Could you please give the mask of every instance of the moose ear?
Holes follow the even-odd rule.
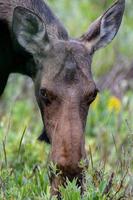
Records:
[[[13,18],[13,32],[19,44],[29,52],[33,54],[35,54],[39,49],[41,43],[44,38],[46,33],[45,26],[43,22],[40,17],[35,14],[29,10],[25,8],[21,7],[16,7],[14,11]]]
[[[94,51],[105,46],[113,40],[119,29],[122,19],[125,7],[125,0],[119,0],[110,8],[100,17],[95,21],[91,25],[87,33],[84,34],[80,39],[80,41],[84,42],[86,46],[90,49]]]

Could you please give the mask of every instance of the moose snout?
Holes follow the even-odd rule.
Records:
[[[84,142],[84,134],[79,132],[65,132],[65,137],[63,136],[58,137],[57,135],[60,133],[56,134],[55,133],[54,139],[52,143],[51,159],[54,164],[56,165],[56,170],[57,168],[56,174],[50,173],[52,174],[51,179],[51,193],[52,195],[56,195],[60,194],[58,193],[60,185],[65,184],[67,178],[68,179],[71,181],[75,178],[77,178],[77,185],[78,183],[81,187],[82,189],[83,174],[83,166],[82,166],[80,161],[86,159],[85,147]]]
[[[70,175],[68,176],[73,176],[74,174],[74,176],[79,173],[81,172],[80,162],[81,158],[79,155],[77,155],[78,159],[73,156],[73,154],[68,156],[61,155],[58,157],[52,159],[52,160],[56,165],[59,170],[61,170],[62,173],[67,176]]]
[[[54,125],[50,135],[51,141],[51,145],[50,162],[54,168],[50,168],[50,172],[51,190],[52,195],[58,195],[59,187],[61,185],[65,185],[67,178],[71,181],[75,178],[77,178],[77,184],[82,182],[79,180],[81,180],[82,174],[84,167],[81,162],[82,160],[86,160],[85,143],[84,127],[83,120],[81,120],[81,118],[79,110],[80,110],[78,104],[76,104],[71,101],[67,102],[67,104],[66,101],[61,106],[56,116],[58,120],[54,121]]]
[[[69,104],[68,105],[64,105],[60,114],[60,117],[55,130],[53,134],[52,135],[52,142],[51,159],[58,167],[60,169],[66,174],[74,174],[79,173],[80,170],[81,172],[80,162],[83,158],[84,160],[86,155],[85,150],[85,138],[84,133],[83,126],[78,109],[75,105],[75,107]]]
[[[72,133],[70,132],[65,134],[65,138],[63,135],[61,138],[61,136],[57,139],[58,140],[54,139],[52,145],[51,159],[54,164],[58,166],[56,167],[61,170],[63,174],[64,174],[67,176],[76,176],[76,174],[79,174],[82,170],[82,168],[80,164],[80,160],[85,159],[86,152],[85,154],[84,136],[83,133]],[[55,141],[58,141],[56,144]],[[58,135],[54,136],[57,137],[57,136]]]

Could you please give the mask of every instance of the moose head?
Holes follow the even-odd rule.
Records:
[[[56,164],[58,168],[63,172],[60,178],[54,177],[51,178],[52,194],[57,194],[58,188],[61,183],[63,183],[65,177],[67,177],[71,180],[76,177],[81,177],[82,169],[79,164],[82,159],[86,159],[85,144],[85,137],[84,133],[89,106],[96,98],[98,90],[92,76],[91,69],[92,58],[96,50],[104,47],[112,41],[117,33],[121,23],[125,5],[125,0],[118,0],[117,2],[95,21],[91,24],[87,32],[77,39],[74,39],[70,37],[65,29],[57,19],[56,17],[52,16],[48,17],[45,13],[37,14],[32,11],[22,7],[16,7],[14,11],[13,22],[13,31],[19,44],[28,52],[32,55],[35,64],[36,74],[32,77],[35,84],[35,94],[41,111],[42,117],[47,134],[47,137],[52,145],[50,156],[51,161]]]

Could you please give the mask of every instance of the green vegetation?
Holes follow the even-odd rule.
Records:
[[[5,93],[0,102],[0,199],[5,200],[49,200],[50,196],[50,188],[47,170],[47,162],[50,148],[47,144],[38,142],[37,138],[41,132],[42,124],[40,114],[37,106],[31,81],[26,77],[24,78],[20,75],[12,75],[9,80]],[[86,180],[85,187],[85,191],[82,200],[106,200],[133,199],[133,110],[133,91],[126,92],[121,100],[115,97],[108,91],[101,92],[95,101],[91,106],[88,117],[86,128],[86,146],[89,162],[89,167],[85,174]],[[68,28],[73,36],[78,36],[87,30],[89,24],[97,17],[112,3],[112,0],[81,0],[71,0],[73,1],[63,0],[59,1],[55,0],[49,0],[49,3]],[[132,33],[133,27],[132,18],[133,20],[133,5],[131,0],[128,0],[125,15],[124,22],[117,38],[110,46],[105,49],[98,52],[94,58],[93,72],[97,81],[99,76],[108,71],[117,60],[120,55],[130,62],[132,59],[133,45],[130,44],[133,39]],[[64,200],[81,200],[80,194],[80,190],[76,185],[76,179],[71,184],[68,180],[67,188],[61,187],[60,190]]]
[[[130,93],[121,101],[107,92],[104,92],[98,96],[96,100],[91,106],[86,128],[86,145],[89,161],[89,168],[86,173],[86,180],[85,189],[86,191],[83,198],[85,200],[96,200],[94,199],[102,200],[111,199],[114,195],[114,199],[119,199],[119,196],[128,195],[128,199],[132,199],[133,175],[133,146],[132,123],[133,115],[131,111],[133,110],[132,93]],[[39,200],[44,199],[49,199],[50,195],[50,189],[47,171],[47,161],[49,149],[48,145],[38,142],[36,138],[39,134],[42,126],[38,112],[38,110],[34,103],[26,96],[22,94],[20,89],[18,97],[16,97],[10,96],[10,101],[6,104],[3,98],[2,103],[5,103],[2,110],[5,114],[1,114],[0,131],[0,198],[8,200],[22,200],[35,199]],[[80,189],[76,187],[76,179],[71,184],[69,181],[66,189],[61,186],[60,190],[65,200],[80,200]],[[6,91],[5,98],[9,94],[12,89],[9,87]],[[11,108],[9,110],[9,103]]]

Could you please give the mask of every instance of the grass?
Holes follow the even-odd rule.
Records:
[[[46,200],[50,198],[50,186],[48,178],[47,166],[47,162],[50,148],[47,144],[38,142],[37,139],[41,131],[42,125],[39,112],[32,93],[33,93],[32,86],[29,87],[29,93],[23,92],[25,85],[25,83],[21,89],[18,85],[12,83],[14,87],[11,86],[12,79],[11,77],[5,95],[1,101],[0,120],[0,199],[5,200]],[[103,92],[92,105],[89,112],[86,129],[86,148],[89,160],[89,167],[85,174],[85,192],[82,198],[84,200],[106,200],[133,199],[133,133],[132,128],[133,112],[133,97],[132,93],[126,94],[121,101],[107,92]],[[66,188],[62,187],[61,186],[60,191],[64,200],[81,200],[80,189],[76,185],[76,179],[72,183],[68,181]],[[18,91],[16,95],[12,95],[15,90]],[[18,83],[23,82],[23,79],[16,82]]]
[[[48,200],[50,197],[50,189],[47,170],[47,162],[50,148],[47,144],[39,143],[37,140],[42,128],[41,118],[34,98],[32,85],[30,81],[16,76],[12,76],[9,81],[4,96],[0,102],[0,200]],[[126,93],[121,102],[107,92],[103,92],[97,99],[90,109],[86,127],[86,148],[89,161],[89,167],[85,174],[86,179],[85,188],[86,190],[82,199],[85,200],[106,200],[133,199],[133,127],[132,123],[133,119],[133,93]],[[77,2],[77,0],[72,1],[64,0],[59,1],[55,0],[48,0],[49,4],[64,23],[71,35],[77,37],[83,34],[88,28],[89,24],[102,14],[105,9],[104,2],[96,0],[85,0]],[[117,59],[115,49],[129,61],[132,57],[132,51],[133,45],[130,45],[132,40],[132,4],[132,0],[126,1],[126,10],[124,20],[119,33],[119,37],[108,47],[98,52],[95,56],[93,64],[93,73],[97,75],[104,74],[114,63]],[[80,194],[80,190],[76,186],[76,179],[72,183],[68,182],[67,188],[60,187],[60,191],[64,200],[76,200],[81,199]],[[112,0],[106,2],[106,7],[112,4]]]

